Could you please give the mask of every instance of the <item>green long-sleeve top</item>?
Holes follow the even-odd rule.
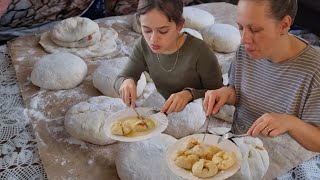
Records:
[[[117,77],[114,83],[114,89],[118,92],[121,85],[125,79],[132,78],[136,83],[139,79],[142,72],[147,71],[153,80],[158,91],[165,99],[169,98],[171,94],[179,92],[185,89],[190,90],[194,99],[202,98],[208,89],[217,89],[223,86],[221,71],[217,58],[211,48],[203,41],[187,33],[187,37],[184,43],[177,52],[168,55],[160,54],[156,54],[152,51],[143,37],[143,36],[139,38],[134,47],[128,62],[123,70]],[[175,68],[174,65],[177,57],[177,53],[179,53]],[[174,68],[172,71],[168,72],[167,71]]]

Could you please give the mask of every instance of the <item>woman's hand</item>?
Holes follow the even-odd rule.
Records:
[[[132,79],[125,79],[120,87],[119,91],[121,99],[122,99],[127,106],[135,107],[135,103],[137,98],[137,94],[136,85],[135,81]]]
[[[222,88],[215,90],[209,90],[205,93],[205,97],[203,102],[203,106],[207,116],[211,114],[216,114],[223,105],[226,104],[234,105],[236,97],[234,88],[232,87],[222,87]]]
[[[277,136],[285,133],[291,130],[293,125],[297,124],[294,121],[301,120],[296,117],[291,115],[286,114],[266,113],[256,120],[247,133],[249,135],[256,137],[260,134],[264,136],[276,137]]]
[[[192,93],[188,90],[184,90],[182,91],[177,93],[171,94],[171,95],[168,99],[164,105],[161,110],[162,113],[166,113],[168,114],[172,112],[178,112],[184,109],[184,108],[188,103],[189,102],[193,99]]]

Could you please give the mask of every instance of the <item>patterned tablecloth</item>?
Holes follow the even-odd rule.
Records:
[[[16,76],[14,68],[7,53],[7,49],[5,45],[0,47],[0,180],[24,180],[47,179],[46,174],[40,160],[39,155],[37,152],[36,141],[33,133],[32,126],[24,115],[24,106],[20,91],[16,83]]]

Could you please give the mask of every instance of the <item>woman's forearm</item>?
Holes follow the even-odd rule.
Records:
[[[311,151],[318,152],[320,152],[320,128],[313,125],[309,123],[307,123],[296,117],[295,122],[296,123],[292,123],[292,128],[288,131],[289,135],[305,148]]]

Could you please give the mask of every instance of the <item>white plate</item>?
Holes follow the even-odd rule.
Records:
[[[155,122],[156,126],[154,130],[148,134],[141,136],[133,137],[129,137],[117,135],[112,134],[111,131],[112,126],[115,122],[120,121],[126,120],[126,119],[137,115],[132,108],[127,108],[129,109],[122,110],[113,114],[107,118],[106,122],[109,124],[105,124],[104,127],[105,130],[107,135],[108,136],[112,139],[119,141],[126,142],[132,142],[145,140],[157,135],[161,134],[167,127],[168,123],[168,119],[165,114],[161,113],[157,113],[152,115],[148,118],[152,119]],[[153,109],[151,108],[136,108],[139,114],[143,115],[144,114]]]
[[[230,177],[237,172],[240,168],[242,157],[242,155],[239,148],[232,142],[228,140],[221,142],[217,145],[217,141],[220,136],[213,135],[211,134],[207,134],[203,143],[205,144],[219,146],[222,150],[227,151],[235,152],[237,160],[235,164],[230,168],[226,170],[222,171],[220,171],[214,176],[210,178],[206,178],[206,180],[221,180]],[[176,153],[176,151],[184,149],[185,142],[190,138],[192,138],[196,139],[200,142],[202,141],[204,134],[196,134],[188,136],[182,138],[175,143],[169,146],[166,153],[166,160],[169,168],[172,172],[181,177],[185,179],[192,180],[198,180],[203,179],[192,175],[192,172],[179,167],[175,165],[174,160]]]

